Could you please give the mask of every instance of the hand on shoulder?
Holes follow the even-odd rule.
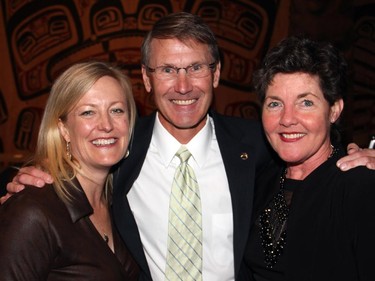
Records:
[[[53,181],[52,177],[47,173],[33,166],[27,166],[29,167],[24,167],[20,169],[12,181],[7,184],[7,191],[8,193],[4,196],[0,198],[0,203],[2,204],[9,198],[14,194],[24,189],[25,185],[29,185],[37,187],[42,187],[48,183],[52,183]]]
[[[375,149],[366,149],[368,148],[363,149],[354,143],[350,143],[347,147],[347,151],[348,155],[342,158],[337,161],[337,165],[342,171],[346,171],[358,166],[365,166],[369,169],[375,170]]]

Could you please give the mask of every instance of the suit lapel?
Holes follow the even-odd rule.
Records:
[[[129,155],[119,166],[114,176],[113,212],[116,225],[124,242],[141,268],[142,272],[146,274],[145,280],[151,280],[151,275],[144,252],[137,225],[133,215],[126,195],[132,187],[140,172],[144,162],[151,139],[155,117],[155,113],[153,115],[141,118],[137,121],[131,146]]]
[[[234,230],[234,252],[235,276],[238,276],[241,263],[249,232],[253,203],[255,174],[256,166],[260,165],[261,160],[264,160],[264,141],[261,136],[259,126],[250,126],[251,121],[245,120],[238,120],[211,113],[215,124],[215,132],[223,159],[229,185],[231,196],[233,212]],[[128,202],[126,195],[137,178],[143,165],[152,136],[153,127],[156,114],[141,118],[137,123],[134,134],[133,145],[130,150],[129,157],[119,165],[119,169],[114,178],[114,191],[113,202],[114,218],[118,229],[125,243],[132,254],[145,274],[142,280],[151,280],[151,276],[136,223]]]
[[[219,115],[213,114],[215,125],[215,130],[227,175],[232,202],[234,230],[234,253],[235,277],[238,274],[247,240],[250,227],[250,222],[252,211],[254,192],[255,170],[255,149],[253,145],[247,141],[247,137],[244,135],[243,128],[237,129],[232,125],[236,123],[231,122],[229,126]],[[250,130],[246,135],[251,134]]]

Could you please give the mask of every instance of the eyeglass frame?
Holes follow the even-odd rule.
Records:
[[[209,67],[207,68],[211,70],[215,70],[217,64],[216,60],[215,62],[209,64],[205,63],[198,63],[189,65],[185,67],[178,67],[170,65],[163,65],[153,68],[147,65],[144,65],[144,66],[148,72],[153,73],[155,73],[157,69],[163,68],[164,67],[168,67],[174,69],[176,72],[176,76],[171,76],[172,79],[169,80],[176,79],[178,74],[181,69],[184,69],[187,76],[190,77],[189,74],[188,70],[197,65],[205,65]],[[203,78],[209,76],[207,75],[205,76],[200,77],[198,78]],[[158,80],[162,80],[164,79],[160,79]],[[165,79],[168,80],[170,79]]]

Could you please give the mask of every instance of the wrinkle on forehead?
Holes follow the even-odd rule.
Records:
[[[154,39],[151,44],[150,64],[155,64],[159,65],[166,64],[182,67],[195,63],[212,63],[212,59],[207,45],[197,42],[193,40],[187,40],[185,43],[177,39]]]

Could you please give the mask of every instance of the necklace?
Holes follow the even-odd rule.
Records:
[[[331,153],[328,158],[330,158],[336,154],[338,150],[339,149],[335,148],[336,147],[331,144],[330,146],[331,148]]]
[[[286,243],[286,232],[287,220],[289,212],[289,208],[286,202],[284,194],[284,184],[286,172],[286,168],[282,174],[280,178],[280,188],[278,192],[265,210],[261,214],[259,218],[261,242],[264,250],[266,267],[271,268],[275,265],[279,257],[283,252],[284,247]]]
[[[107,236],[104,232],[103,237],[104,241],[108,244],[109,240],[108,234]]]

